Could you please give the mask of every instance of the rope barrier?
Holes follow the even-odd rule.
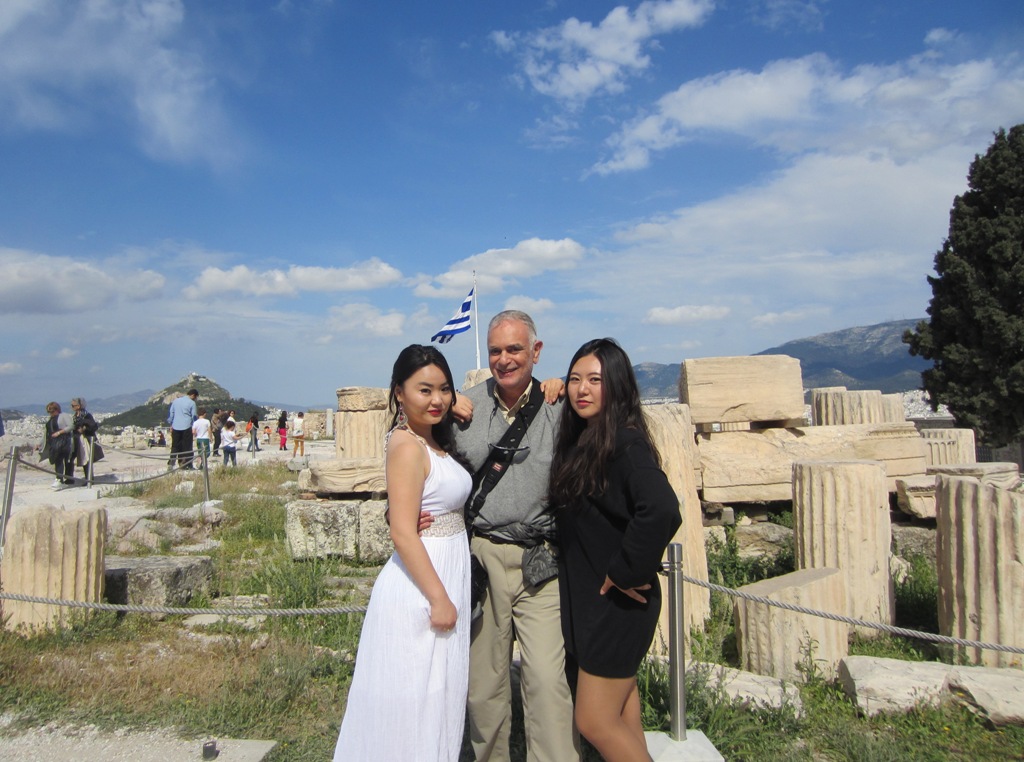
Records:
[[[905,637],[932,641],[948,645],[955,645],[970,648],[978,648],[1018,654],[1024,654],[1024,647],[1017,647],[958,638],[903,628],[881,623],[877,623],[770,599],[736,590],[681,574],[681,579],[685,582],[746,600],[800,613],[846,623],[855,626],[870,628]]]
[[[196,608],[145,606],[74,601],[0,592],[0,600],[5,599],[23,602],[97,610],[174,615],[216,614],[226,616],[292,616],[364,613],[366,606],[273,609],[255,608]],[[909,629],[855,618],[787,603],[736,590],[681,574],[682,581],[742,599],[808,615],[824,618],[856,626],[871,628],[903,637],[934,641],[942,644],[984,649],[1024,655],[1024,648],[959,638]]]
[[[116,604],[54,599],[21,594],[0,592],[0,599],[12,600],[21,602],[54,605],[72,608],[138,613],[177,615],[213,614],[227,616],[292,616],[366,613],[367,606],[354,606],[307,608],[201,608],[146,606],[127,604]]]

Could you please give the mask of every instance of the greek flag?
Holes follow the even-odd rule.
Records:
[[[442,328],[438,333],[431,337],[432,342],[436,341],[441,344],[447,343],[457,334],[467,331],[471,326],[471,309],[475,287],[470,292],[460,307],[453,316]]]

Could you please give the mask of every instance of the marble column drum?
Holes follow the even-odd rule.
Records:
[[[936,498],[937,535],[936,539],[940,633],[947,636],[1024,648],[1024,495],[970,478],[940,475],[937,479]],[[990,667],[1024,667],[1024,656],[987,649],[957,647],[958,655],[968,663]]]
[[[818,675],[830,680],[836,676],[840,659],[848,655],[848,626],[842,622],[780,608],[763,603],[733,598],[737,643],[743,670],[796,682],[804,681],[809,661]],[[775,601],[846,616],[847,598],[843,572],[833,567],[801,570],[744,586],[740,591]]]
[[[90,602],[100,602],[104,592],[105,542],[108,515],[103,508],[63,510],[48,505],[22,510],[12,517],[8,526],[3,561],[0,565],[0,584],[5,592],[56,599]],[[30,632],[47,629],[66,621],[76,612],[81,616],[81,610],[52,605],[3,600],[3,613],[7,629],[24,629]]]
[[[883,464],[872,461],[808,461],[797,461],[793,467],[793,504],[796,565],[798,569],[834,567],[844,571],[849,617],[890,625],[894,619],[893,585],[889,567],[891,532],[886,474]],[[877,636],[881,631],[860,626],[856,631],[867,638]]]
[[[815,425],[842,425],[879,423],[888,422],[882,392],[875,390],[852,391],[825,387],[811,390],[812,419]]]

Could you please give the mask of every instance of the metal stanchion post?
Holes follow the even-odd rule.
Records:
[[[681,742],[686,740],[685,661],[683,590],[682,575],[682,544],[672,542],[668,547],[669,647],[670,691],[670,735],[675,740]]]
[[[208,455],[205,447],[200,447],[202,468],[203,469],[204,487],[205,502],[207,505],[210,501],[210,487],[209,464]]]
[[[89,445],[89,459],[87,469],[87,486],[91,488],[94,480],[94,466],[95,444],[95,437],[88,439]]]
[[[2,559],[5,545],[5,541],[6,527],[9,520],[12,508],[14,486],[18,461],[17,448],[12,446],[10,452],[2,509],[2,513],[0,513],[0,559]]]

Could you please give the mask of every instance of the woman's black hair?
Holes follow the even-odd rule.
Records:
[[[550,474],[549,503],[556,507],[570,506],[578,497],[598,494],[606,488],[606,466],[615,448],[616,433],[619,428],[631,428],[637,430],[647,442],[657,463],[658,458],[642,408],[639,387],[628,356],[613,338],[590,340],[578,349],[570,362],[567,378],[580,358],[592,355],[600,361],[602,398],[600,410],[589,426],[576,412],[568,401],[563,404]]]
[[[444,375],[450,390],[451,398],[448,411],[441,421],[433,425],[432,432],[435,441],[444,451],[455,456],[458,461],[468,468],[467,463],[455,450],[453,424],[450,410],[455,401],[455,386],[452,374],[446,359],[438,349],[430,345],[418,345],[414,344],[403,349],[394,363],[389,390],[388,402],[392,417],[389,429],[393,429],[398,423],[398,403],[395,391],[420,369],[433,365],[438,367]]]

